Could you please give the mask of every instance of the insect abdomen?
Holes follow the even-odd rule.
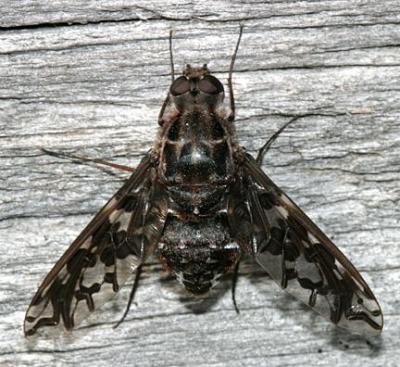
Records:
[[[177,278],[185,287],[190,292],[194,294],[201,294],[205,293],[214,286],[218,279],[230,269],[237,261],[240,255],[240,251],[238,246],[231,238],[227,226],[221,218],[217,216],[210,218],[205,218],[196,223],[180,221],[177,217],[171,216],[168,220],[162,237],[158,246],[157,252],[161,259],[161,262],[166,265],[168,269],[175,274]]]

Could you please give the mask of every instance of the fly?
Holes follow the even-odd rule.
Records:
[[[232,82],[232,73],[242,34],[242,26],[230,64],[228,80],[229,106],[224,105],[224,87],[221,81],[212,74],[206,65],[195,67],[187,65],[182,75],[175,79],[170,35],[172,82],[160,112],[158,136],[153,147],[135,169],[98,160],[94,161],[133,173],[127,181],[96,215],[47,275],[34,297],[26,313],[24,328],[26,336],[35,334],[39,328],[63,324],[66,329],[71,329],[83,318],[112,297],[129,277],[135,274],[135,280],[127,310],[135,292],[143,264],[150,255],[156,255],[166,270],[173,273],[190,294],[206,294],[223,275],[237,268],[241,257],[249,255],[282,287],[338,326],[356,333],[378,334],[383,326],[383,316],[376,298],[358,271],[334,244],[309,218],[261,169],[264,156],[272,142],[291,120],[260,149],[257,158],[253,158],[240,146],[235,131],[235,106]]]

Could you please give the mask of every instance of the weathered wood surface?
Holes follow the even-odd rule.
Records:
[[[0,0],[0,36],[0,206],[1,269],[0,286],[0,366],[84,365],[187,366],[397,366],[400,355],[400,247],[399,210],[400,130],[400,5],[398,1],[304,1],[300,2],[226,1],[91,1],[11,2]],[[238,112],[237,129],[244,146],[252,153],[291,116],[304,115],[277,140],[265,169],[338,244],[365,276],[381,303],[386,323],[382,337],[368,340],[345,334],[280,291],[257,267],[247,263],[241,270],[237,293],[241,314],[236,316],[231,303],[228,279],[204,305],[196,306],[181,294],[176,283],[161,273],[156,261],[146,267],[136,300],[126,322],[115,330],[111,327],[124,310],[130,286],[74,332],[25,340],[21,328],[25,309],[43,277],[99,207],[121,184],[124,174],[109,175],[95,167],[78,165],[41,154],[39,147],[70,151],[134,166],[155,138],[157,114],[169,84],[168,31],[175,28],[175,59],[179,70],[186,63],[206,63],[224,79],[241,21],[246,27],[234,77]]]

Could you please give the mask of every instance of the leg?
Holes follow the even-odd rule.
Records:
[[[229,117],[227,118],[231,121],[233,121],[235,117],[235,108],[234,95],[232,81],[232,77],[233,69],[236,57],[241,39],[243,31],[243,25],[240,25],[239,35],[235,50],[232,56],[232,57],[229,70],[228,82],[228,86],[230,98],[230,107],[231,111]]]
[[[262,166],[264,157],[270,148],[273,143],[283,131],[285,129],[293,122],[301,118],[301,116],[297,116],[291,119],[286,123],[268,139],[268,141],[259,149],[258,154],[256,160],[259,166]]]
[[[143,264],[140,264],[137,269],[134,281],[129,298],[129,300],[125,311],[122,317],[113,327],[114,329],[118,327],[125,319],[129,311],[131,305],[138,286],[138,284],[142,270],[142,268]]]
[[[232,295],[232,299],[234,307],[235,310],[238,315],[240,312],[236,302],[235,293],[236,295],[236,288],[238,277],[239,268],[240,262],[240,258],[239,260],[236,264],[234,269],[232,281],[232,286],[231,291]]]
[[[56,152],[41,148],[42,152],[43,152],[48,155],[53,156],[60,158],[68,158],[76,161],[87,162],[92,162],[98,164],[108,166],[117,169],[129,172],[134,172],[134,168],[128,167],[128,166],[111,163],[100,159],[92,159],[76,155],[60,152]]]

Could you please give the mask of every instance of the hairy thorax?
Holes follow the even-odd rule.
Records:
[[[163,138],[163,147],[161,155],[161,172],[164,182],[177,211],[181,210],[185,212],[205,215],[214,209],[221,200],[231,179],[231,173],[233,169],[230,146],[223,126],[223,122],[216,114],[203,111],[201,107],[196,107],[179,115],[174,122],[170,125]]]

